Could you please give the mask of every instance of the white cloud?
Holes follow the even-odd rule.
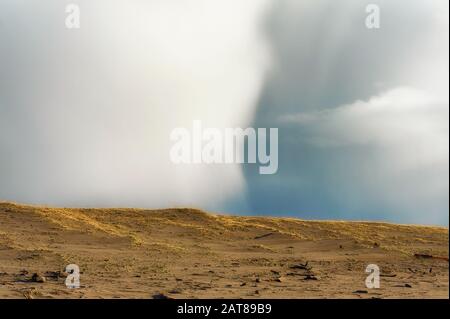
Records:
[[[391,153],[392,158],[386,159],[390,161],[394,160],[407,166],[412,165],[430,165],[448,162],[449,150],[448,146],[449,142],[449,105],[448,100],[433,96],[419,90],[404,87],[387,91],[366,101],[356,101],[351,104],[316,112],[291,114],[282,116],[278,119],[283,123],[295,123],[306,128],[308,136],[301,137],[320,147],[338,147],[353,144],[379,146]]]
[[[1,165],[0,198],[68,205],[91,205],[152,206],[193,205],[210,207],[240,193],[245,185],[240,166],[215,167],[193,166],[175,167],[169,159],[170,131],[175,127],[192,125],[194,119],[202,120],[206,125],[216,127],[246,126],[251,120],[269,63],[269,50],[260,28],[269,0],[224,1],[156,0],[117,0],[77,1],[81,10],[81,29],[65,30],[65,3],[58,4],[53,1],[24,5],[19,2],[7,0],[0,3],[0,39],[0,70],[0,131]]]

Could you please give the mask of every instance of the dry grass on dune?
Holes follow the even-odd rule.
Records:
[[[19,298],[101,298],[128,297],[149,298],[154,294],[165,294],[170,297],[201,298],[242,297],[246,298],[273,297],[299,298],[318,297],[381,297],[448,297],[448,228],[382,223],[327,221],[307,221],[291,218],[247,217],[215,215],[194,209],[172,209],[154,210],[132,209],[77,209],[28,206],[0,201],[0,297]],[[33,282],[28,278],[31,274],[59,273],[70,263],[78,264],[82,270],[82,289],[67,290],[62,278],[57,277],[42,283]],[[383,278],[384,284],[381,289],[358,294],[354,291],[364,291],[365,265],[376,262],[385,273],[393,274]],[[292,264],[309,262],[307,274],[292,270]]]

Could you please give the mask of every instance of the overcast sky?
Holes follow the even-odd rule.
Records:
[[[227,213],[277,215],[322,219],[363,219],[448,225],[448,66],[448,0],[400,0],[378,1],[352,0],[257,0],[235,1],[187,0],[95,0],[61,1],[1,0],[0,5],[0,199],[31,203],[68,206],[125,206],[140,207],[193,206]],[[211,127],[278,127],[280,140],[279,171],[274,176],[258,175],[258,166],[220,165],[174,165],[169,160],[170,132],[174,127],[190,127],[194,118]],[[65,5],[72,2],[81,5],[81,29],[65,29]],[[365,25],[367,3],[377,3],[381,9],[381,29],[369,30]]]

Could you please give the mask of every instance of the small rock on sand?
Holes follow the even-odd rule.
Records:
[[[46,278],[43,276],[37,273],[34,273],[32,276],[31,281],[39,283],[43,283],[46,282]]]
[[[359,294],[366,294],[369,292],[366,290],[357,290],[352,293]]]

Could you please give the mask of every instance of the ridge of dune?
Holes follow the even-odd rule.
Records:
[[[234,297],[287,297],[291,298],[316,297],[412,297],[416,294],[432,297],[448,297],[448,227],[391,224],[383,222],[313,221],[288,218],[234,216],[214,214],[191,208],[179,208],[154,210],[117,208],[100,209],[94,208],[57,208],[0,202],[0,297],[67,298],[134,297],[149,298],[154,294],[164,293],[176,297],[199,298]],[[68,291],[60,277],[41,283],[30,282],[27,276],[33,273],[62,273],[69,262],[80,266],[85,284],[81,289]],[[388,282],[384,289],[365,294],[353,293],[364,288],[365,264],[377,263],[383,271],[396,276],[383,278]],[[292,265],[307,262],[313,266],[308,278],[292,270]],[[395,287],[406,283],[413,288],[405,289]]]

